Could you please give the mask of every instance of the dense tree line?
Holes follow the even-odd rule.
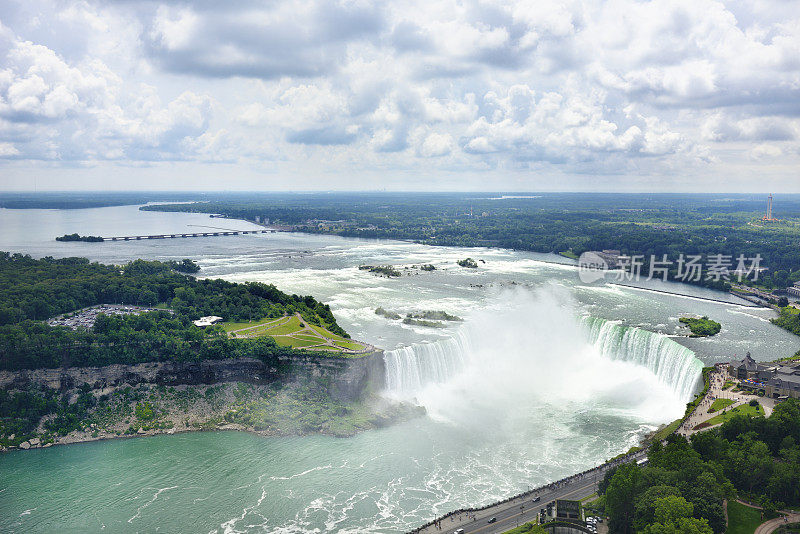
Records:
[[[717,534],[726,531],[722,499],[731,499],[738,495],[761,504],[768,510],[800,504],[800,400],[790,399],[777,407],[769,418],[736,416],[719,427],[696,434],[688,441],[683,436],[671,435],[664,446],[660,441],[650,446],[647,466],[627,464],[608,472],[599,487],[600,504],[609,516],[609,531],[613,534],[656,533]]]
[[[0,208],[17,209],[80,209],[142,204],[155,201],[183,201],[203,198],[203,194],[191,193],[151,192],[136,193],[128,192],[94,192],[0,192]]]
[[[770,320],[775,324],[800,336],[800,313],[799,315],[794,307],[783,307],[780,312],[780,316]]]
[[[135,363],[146,361],[215,359],[241,356],[266,357],[281,350],[270,339],[248,340],[230,340],[217,329],[198,329],[191,321],[205,315],[219,315],[225,320],[240,321],[298,313],[307,321],[349,338],[338,325],[329,307],[308,296],[287,295],[271,285],[259,283],[236,284],[220,280],[200,280],[174,271],[175,267],[191,271],[193,262],[167,263],[137,260],[121,267],[92,263],[84,258],[34,259],[27,255],[0,253],[0,368],[7,369]],[[49,326],[40,320],[101,303],[122,303],[148,305],[165,303],[173,312],[158,311],[135,316],[100,316],[92,330]]]
[[[51,327],[42,322],[26,321],[12,325],[0,326],[0,369],[10,369],[102,366],[116,363],[133,364],[151,361],[194,361],[246,357],[265,359],[282,354],[290,354],[294,352],[278,347],[271,338],[245,339],[230,339],[218,328],[199,329],[188,319],[162,310],[139,315],[113,316],[100,315],[93,329],[72,329],[61,327]]]

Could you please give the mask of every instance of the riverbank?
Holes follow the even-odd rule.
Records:
[[[410,404],[391,402],[379,396],[385,377],[383,353],[377,350],[361,357],[343,358],[317,353],[265,362],[247,358],[193,362],[155,362],[132,365],[117,364],[104,367],[0,371],[0,402],[4,407],[4,417],[0,423],[0,449],[30,448],[139,435],[222,429],[250,431],[262,435],[297,435],[320,433],[343,437],[424,414],[424,409]]]
[[[350,437],[360,432],[404,421],[425,414],[424,408],[390,401],[372,393],[352,402],[336,401],[315,381],[289,383],[253,384],[234,382],[219,384],[168,386],[151,384],[126,385],[87,391],[79,389],[65,392],[60,398],[70,404],[85,403],[90,399],[91,407],[86,410],[74,430],[59,432],[58,420],[63,414],[49,414],[41,418],[35,429],[21,436],[11,435],[1,440],[0,450],[44,448],[52,446],[104,440],[198,431],[232,430],[248,432],[262,436],[280,436],[322,434],[340,437]]]

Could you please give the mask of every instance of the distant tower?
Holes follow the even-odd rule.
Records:
[[[762,220],[765,221],[774,221],[778,220],[773,217],[773,196],[771,193],[768,198],[767,209],[766,213]]]

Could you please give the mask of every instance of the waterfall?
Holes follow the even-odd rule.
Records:
[[[648,369],[683,402],[690,400],[697,390],[703,365],[695,356],[693,352],[664,335],[595,317],[585,317],[577,321],[578,331],[566,330],[563,334],[567,342],[572,337],[583,337],[582,344],[603,359],[629,362]],[[384,356],[386,365],[386,391],[393,396],[409,397],[431,384],[443,384],[474,363],[485,363],[472,360],[476,350],[483,350],[482,354],[491,353],[497,358],[507,357],[503,351],[493,351],[491,347],[487,350],[485,339],[467,324],[457,331],[453,337],[436,342],[420,343],[386,352]],[[574,365],[582,365],[582,360],[574,360],[574,354],[560,356],[570,359]],[[536,353],[529,344],[519,349]],[[575,353],[575,347],[565,347],[564,352]]]
[[[580,321],[588,333],[588,341],[598,349],[603,357],[613,360],[623,360],[645,367],[655,374],[661,383],[668,385],[683,400],[689,401],[697,391],[702,375],[703,364],[696,357],[694,352],[666,336],[635,327],[622,326],[618,321],[611,321],[594,317],[585,317]]]
[[[473,352],[471,337],[467,328],[460,328],[453,337],[435,342],[427,343],[419,343],[391,351],[385,352],[384,357],[386,365],[386,390],[393,394],[405,396],[413,394],[429,384],[445,382],[464,368]]]

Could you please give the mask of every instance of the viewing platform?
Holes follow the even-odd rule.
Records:
[[[275,230],[249,230],[227,231],[206,232],[186,233],[159,234],[151,235],[116,236],[103,238],[104,241],[128,241],[139,240],[162,239],[168,239],[198,237],[229,236],[233,235],[260,234],[275,232]]]

